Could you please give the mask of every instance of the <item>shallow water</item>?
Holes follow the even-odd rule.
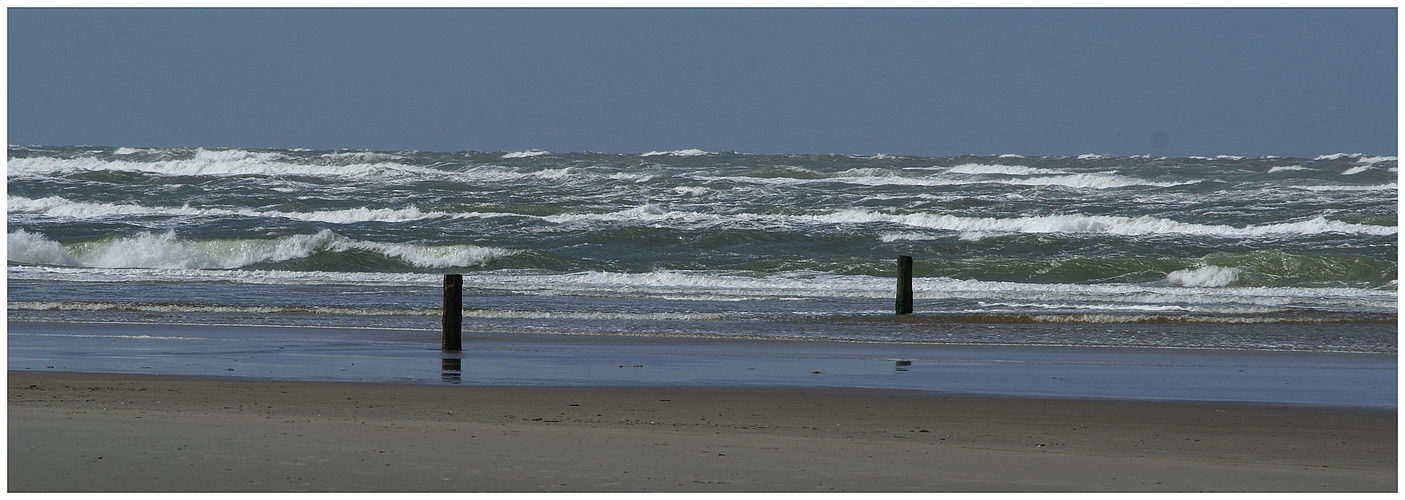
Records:
[[[436,332],[365,329],[27,323],[10,321],[8,369],[213,376],[282,380],[416,383],[421,384],[597,386],[622,385],[732,385],[898,389],[1001,396],[1216,401],[1326,406],[1395,408],[1397,404],[1397,362],[1394,355],[1379,354],[1188,349],[1143,349],[1035,346],[995,346],[697,339],[579,335],[501,335],[467,332],[461,353],[440,352]]]

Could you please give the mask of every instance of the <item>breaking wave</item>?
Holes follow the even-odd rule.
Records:
[[[113,237],[87,242],[61,244],[38,234],[20,229],[7,235],[7,261],[26,264],[56,266],[101,268],[210,269],[235,269],[256,264],[280,262],[311,257],[320,254],[334,254],[354,251],[369,252],[398,260],[413,266],[427,269],[482,266],[494,260],[520,253],[514,250],[468,245],[430,246],[401,243],[384,243],[354,240],[325,229],[313,235],[297,235],[271,239],[197,240],[182,239],[173,231],[160,234],[145,232],[133,236]]]
[[[121,204],[74,202],[57,196],[36,199],[14,196],[7,199],[7,209],[10,214],[28,214],[54,218],[97,219],[132,216],[198,217],[228,217],[283,218],[296,220],[342,224],[365,222],[401,222],[448,217],[446,212],[423,212],[413,205],[401,209],[360,207],[351,209],[303,212],[261,211],[246,209],[193,208],[188,205],[180,207],[148,207],[136,204]]]
[[[714,154],[714,153],[709,152],[698,149],[682,149],[684,150],[664,151],[652,151],[640,154],[640,156],[648,157],[649,156],[668,156],[685,157],[702,156]]]
[[[1173,271],[1167,275],[1166,281],[1188,287],[1210,287],[1215,288],[1228,286],[1238,280],[1241,272],[1239,268],[1212,266],[1203,266],[1198,268]]]
[[[1063,174],[1067,172],[1059,170],[1036,168],[1014,165],[963,164],[950,168],[948,172],[953,173],[978,175],[985,174],[1018,175],[1059,174]]]
[[[335,153],[324,155],[311,162],[297,161],[278,152],[260,151],[197,149],[184,157],[151,161],[143,161],[123,159],[107,160],[95,157],[60,158],[56,157],[36,157],[10,158],[7,163],[7,177],[32,177],[89,172],[123,172],[165,176],[230,177],[245,176],[286,177],[291,176],[332,177],[396,177],[443,174],[437,170],[397,163],[398,156],[383,153],[361,152]]]
[[[1189,223],[1147,216],[1134,217],[1114,216],[1066,215],[1023,217],[1003,219],[965,217],[922,213],[906,214],[890,214],[861,210],[841,210],[829,214],[807,217],[816,221],[828,223],[892,223],[916,227],[972,233],[1072,233],[1135,236],[1171,234],[1229,238],[1278,236],[1295,236],[1324,233],[1362,234],[1382,236],[1398,234],[1398,228],[1391,226],[1380,226],[1333,221],[1320,217],[1303,221],[1240,227]]]
[[[507,159],[522,158],[526,158],[547,155],[552,154],[548,151],[534,150],[505,153],[501,158]]]

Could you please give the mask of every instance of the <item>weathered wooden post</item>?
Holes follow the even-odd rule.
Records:
[[[461,351],[462,317],[462,274],[445,274],[443,284],[442,351]]]
[[[911,256],[898,256],[898,275],[896,301],[896,315],[911,314],[913,311],[913,295],[912,280],[913,260]]]

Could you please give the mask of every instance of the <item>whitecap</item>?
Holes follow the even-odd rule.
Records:
[[[1289,166],[1276,166],[1269,169],[1267,173],[1274,173],[1288,171],[1297,171],[1310,170],[1305,167],[1298,165],[1293,165]]]
[[[834,224],[865,223],[892,223],[922,228],[970,233],[1012,234],[1019,233],[1044,234],[1103,234],[1125,236],[1137,236],[1175,234],[1222,238],[1264,237],[1329,233],[1361,234],[1386,236],[1399,233],[1396,227],[1359,224],[1328,220],[1322,217],[1302,221],[1240,227],[1189,223],[1147,216],[1132,217],[1118,216],[1061,215],[1008,218],[976,218],[927,213],[889,214],[863,210],[840,210],[829,214],[799,217],[821,223]]]
[[[1177,182],[1154,182],[1107,173],[1102,174],[1076,174],[1046,177],[1036,177],[1020,179],[1007,179],[999,181],[1000,183],[1016,185],[1037,186],[1061,186],[1073,188],[1107,189],[1137,186],[1171,187],[1181,185],[1192,184],[1199,181]]]
[[[497,259],[517,254],[521,251],[470,245],[430,246],[405,243],[384,243],[354,240],[325,229],[313,235],[296,235],[270,239],[190,240],[179,237],[174,231],[159,234],[144,232],[135,235],[69,244],[59,244],[39,234],[25,232],[21,229],[8,235],[7,260],[26,264],[110,268],[187,269],[235,269],[254,264],[306,258],[321,252],[339,253],[356,250],[372,252],[398,259],[417,267],[436,268],[480,266]]]
[[[1397,183],[1390,183],[1378,185],[1320,185],[1286,186],[1290,188],[1311,191],[1395,191],[1399,189]]]
[[[1341,175],[1353,175],[1364,172],[1371,169],[1370,165],[1361,166],[1353,167],[1341,173]]]
[[[528,151],[512,152],[503,155],[501,158],[507,159],[520,158],[526,158],[547,155],[552,154],[547,151],[533,149]]]
[[[681,195],[695,197],[704,195],[712,191],[711,189],[705,187],[695,186],[680,186],[673,188],[673,191]]]
[[[92,157],[68,158],[40,157],[14,158],[7,161],[7,177],[40,177],[71,173],[107,171],[122,172],[133,172],[165,176],[196,176],[209,177],[254,176],[283,177],[289,176],[336,177],[391,179],[409,176],[444,175],[442,171],[387,161],[365,162],[357,158],[373,158],[381,153],[344,153],[352,156],[326,157],[320,164],[291,161],[280,153],[264,151],[222,150],[196,149],[191,158],[155,161],[104,160]]]
[[[307,221],[347,224],[366,222],[402,222],[446,217],[450,215],[442,212],[424,212],[412,205],[400,209],[359,207],[347,209],[306,212],[260,211],[248,209],[194,208],[187,204],[180,207],[150,207],[134,204],[117,204],[77,202],[54,196],[38,199],[29,199],[19,195],[7,198],[7,211],[12,214],[25,214],[56,218],[85,219],[89,220],[119,217],[145,216],[186,217],[227,217],[282,218]]]
[[[698,149],[682,149],[684,150],[664,151],[652,151],[640,154],[640,156],[660,156],[664,155],[682,157],[700,156],[714,154],[709,152]]]
[[[987,174],[1004,175],[1026,175],[1049,174],[1064,174],[1064,171],[1058,170],[1038,168],[1016,165],[994,165],[969,163],[952,167],[947,171],[951,173],[977,175]]]
[[[879,236],[880,241],[887,243],[898,241],[926,241],[940,239],[941,236],[928,233],[910,232],[901,232],[899,233],[884,233]]]
[[[1239,268],[1214,266],[1209,265],[1195,268],[1173,271],[1166,276],[1165,281],[1187,287],[1207,287],[1216,288],[1228,286],[1238,280],[1241,272]]]

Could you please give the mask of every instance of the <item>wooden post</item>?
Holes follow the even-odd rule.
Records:
[[[896,315],[911,314],[913,311],[913,295],[912,280],[913,260],[911,256],[898,256],[898,275],[896,301]]]
[[[443,284],[442,351],[461,351],[462,315],[462,274],[445,274]]]

